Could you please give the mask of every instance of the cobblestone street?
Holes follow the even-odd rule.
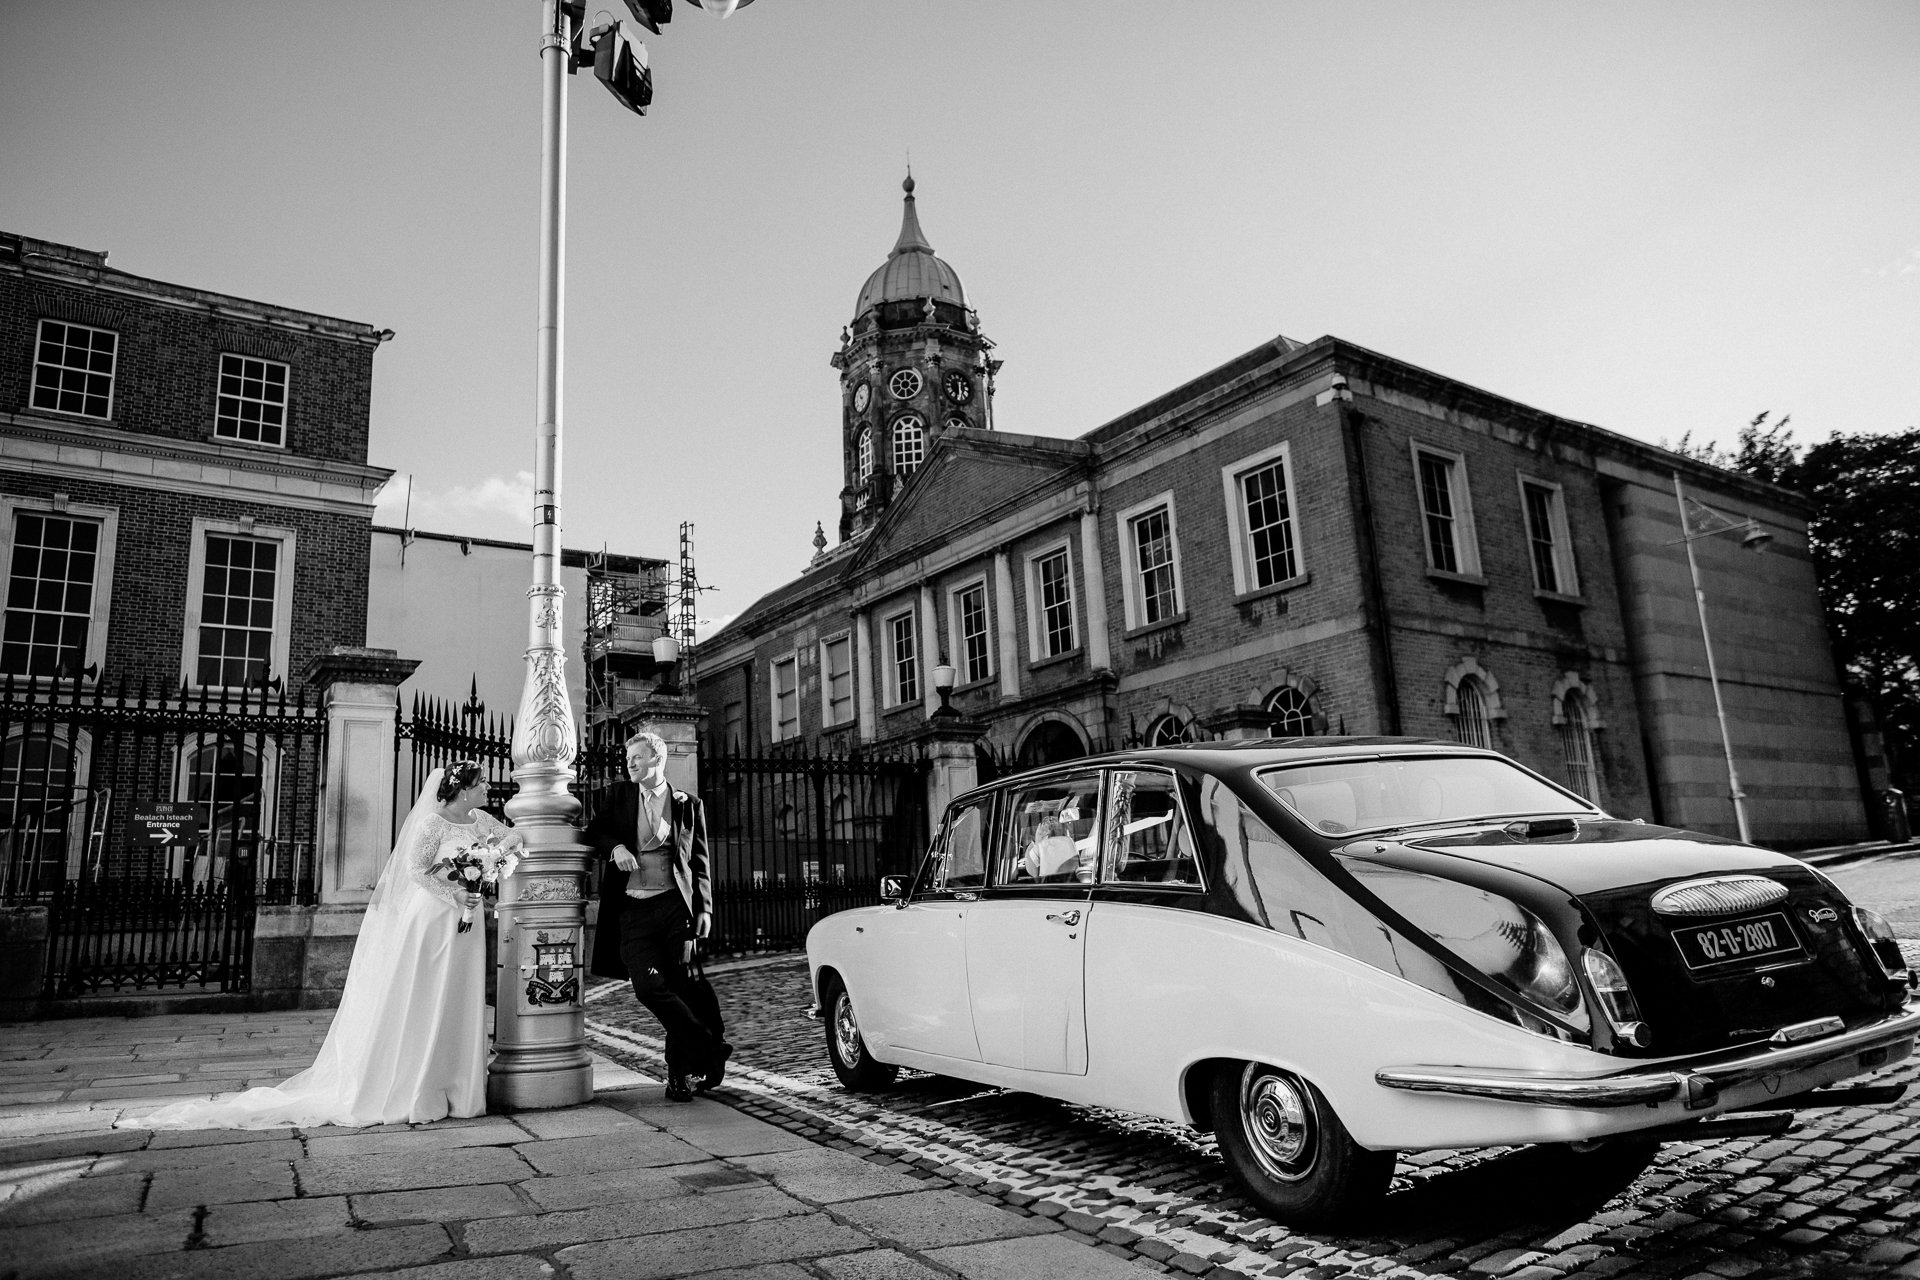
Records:
[[[1258,1217],[1227,1184],[1226,1170],[1203,1135],[1163,1122],[910,1072],[887,1094],[855,1095],[840,1089],[826,1062],[819,1024],[809,1020],[804,961],[794,957],[713,975],[738,1049],[725,1095],[743,1110],[834,1146],[883,1152],[915,1170],[965,1186],[1022,1211],[1054,1218],[1087,1243],[1177,1273],[1306,1276],[1508,1276],[1534,1280],[1563,1276],[1920,1276],[1920,1096],[1912,1094],[1894,1107],[1805,1112],[1787,1137],[1667,1145],[1645,1171],[1610,1169],[1604,1151],[1586,1156],[1536,1147],[1403,1156],[1375,1234],[1339,1236],[1294,1232]],[[608,983],[589,994],[593,1048],[645,1070],[659,1066],[657,1027],[622,988]],[[1872,1078],[1878,1083],[1920,1079],[1920,1062],[1908,1061]]]

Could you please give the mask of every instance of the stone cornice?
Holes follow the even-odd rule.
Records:
[[[376,492],[393,473],[390,469],[152,435],[22,413],[0,413],[0,469],[208,496],[267,505],[328,511],[370,518]]]
[[[99,294],[117,295],[189,310],[216,317],[243,321],[375,347],[382,341],[381,332],[370,325],[145,278],[105,266],[103,253],[98,264],[35,250],[36,242],[20,237],[19,256],[12,261],[0,260],[0,270],[29,279]]]

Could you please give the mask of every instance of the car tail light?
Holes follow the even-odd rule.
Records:
[[[1641,1017],[1637,1002],[1617,961],[1607,953],[1589,948],[1582,953],[1583,967],[1597,999],[1617,1039],[1637,1047],[1646,1047],[1652,1038],[1649,1029]]]
[[[1345,857],[1340,859],[1362,883],[1451,952],[1498,983],[1546,1009],[1565,1015],[1584,1030],[1588,1022],[1572,963],[1551,930],[1532,912],[1499,894],[1443,878]]]
[[[1889,923],[1877,913],[1868,909],[1856,906],[1852,910],[1856,921],[1881,967],[1888,976],[1903,982],[1909,981],[1908,967],[1902,954],[1896,934]]]

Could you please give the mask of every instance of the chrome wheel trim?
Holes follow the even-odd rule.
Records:
[[[1265,1174],[1279,1181],[1292,1182],[1305,1178],[1312,1170],[1317,1159],[1318,1117],[1304,1084],[1260,1064],[1249,1064],[1243,1075],[1240,1093],[1241,1121],[1250,1152]]]
[[[833,1032],[836,1051],[844,1066],[855,1069],[860,1063],[863,1049],[849,993],[842,989],[835,1002],[833,1012]]]

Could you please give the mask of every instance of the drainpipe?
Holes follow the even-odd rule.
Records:
[[[1390,617],[1385,594],[1362,428],[1365,420],[1350,407],[1351,393],[1337,374],[1331,393],[1339,420],[1348,468],[1351,501],[1357,513],[1356,531],[1360,545],[1362,577],[1376,645],[1377,683],[1384,708],[1386,733],[1399,736],[1403,730],[1392,644]]]

